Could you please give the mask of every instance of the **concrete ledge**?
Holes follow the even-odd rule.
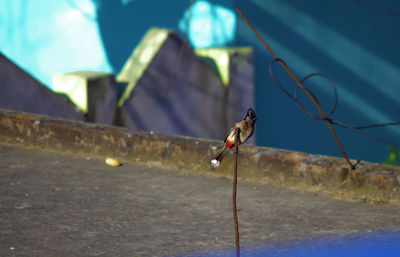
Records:
[[[116,127],[52,118],[43,116],[0,109],[0,143],[15,144],[42,149],[54,150],[79,154],[113,157],[146,165],[166,167],[205,173],[211,173],[231,177],[233,165],[233,156],[232,151],[218,169],[211,168],[209,164],[210,159],[221,145],[221,141],[175,136],[168,136],[158,135]],[[313,191],[322,191],[338,197],[349,198],[362,201],[369,201],[381,204],[390,202],[400,203],[400,167],[363,162],[358,165],[358,169],[351,171],[343,159],[263,147],[258,147],[245,145],[240,147],[239,168],[239,178],[277,184],[282,186]]]

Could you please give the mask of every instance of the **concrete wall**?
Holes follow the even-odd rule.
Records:
[[[117,158],[123,162],[129,161],[144,165],[178,169],[189,174],[193,172],[219,176],[231,176],[233,171],[233,155],[231,150],[218,169],[211,168],[210,161],[223,143],[219,141],[186,137],[158,135],[104,125],[65,120],[30,114],[9,111],[0,109],[0,143],[15,144],[37,150],[42,149],[66,152],[83,155],[109,157]],[[302,190],[322,192],[328,193],[336,197],[350,198],[356,200],[369,201],[381,204],[400,201],[400,168],[393,166],[387,166],[364,162],[359,163],[356,169],[352,171],[343,159],[325,156],[314,155],[272,148],[243,145],[240,149],[238,174],[239,178],[259,181]]]

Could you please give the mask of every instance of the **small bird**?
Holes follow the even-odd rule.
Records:
[[[235,132],[238,127],[239,129],[239,134],[238,143],[239,145],[249,139],[253,134],[256,121],[257,120],[255,111],[251,108],[249,108],[244,119],[236,123],[229,131],[227,136],[224,140],[225,144],[221,150],[218,155],[211,160],[211,165],[215,168],[219,166],[225,154],[230,148],[234,147],[235,141]]]

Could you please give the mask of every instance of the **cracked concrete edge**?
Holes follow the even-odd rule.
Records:
[[[188,171],[226,176],[231,176],[233,167],[233,154],[232,150],[218,169],[213,169],[209,163],[212,157],[222,145],[222,141],[195,138],[180,136],[171,136],[159,135],[117,127],[83,122],[59,119],[45,116],[0,109],[0,143],[17,144],[26,147],[105,157],[112,157],[145,165],[172,168]],[[382,204],[390,202],[400,203],[400,167],[365,162],[361,162],[355,170],[351,170],[346,162],[340,158],[309,154],[273,148],[242,145],[240,150],[238,175],[242,179],[247,179],[310,191],[322,191],[341,198],[349,198],[361,201],[367,201]]]

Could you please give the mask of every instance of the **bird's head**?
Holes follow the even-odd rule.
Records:
[[[255,124],[255,123],[257,120],[256,114],[255,111],[251,108],[249,108],[246,114],[245,120],[246,118],[246,120],[249,119]]]

